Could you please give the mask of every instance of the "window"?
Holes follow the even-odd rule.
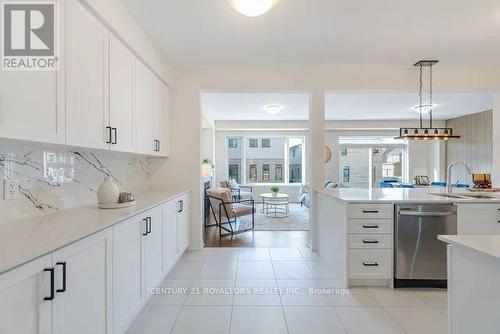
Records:
[[[269,182],[270,180],[270,165],[268,164],[263,164],[262,167],[262,181],[265,182]]]
[[[276,164],[275,169],[275,181],[279,181],[279,182],[283,181],[283,168],[281,164]]]
[[[343,182],[345,183],[349,183],[350,181],[350,170],[349,166],[344,166],[343,171]]]
[[[343,181],[345,187],[356,188],[381,187],[381,183],[387,181],[387,178],[391,178],[395,182],[408,182],[407,145],[404,141],[398,140],[391,137],[382,137],[357,136],[353,137],[340,137],[339,140],[341,154],[339,158],[339,166],[343,166],[339,173],[339,179]]]
[[[304,139],[299,137],[300,138],[288,138],[288,145],[289,159],[288,163],[289,177],[289,183],[302,183],[303,155]]]
[[[255,164],[251,164],[249,170],[250,175],[249,176],[249,181],[252,182],[257,182],[257,165]]]
[[[256,136],[242,137],[235,136],[227,137],[235,140],[237,148],[228,148],[228,164],[229,176],[238,178],[239,183],[245,184],[264,183],[279,184],[300,183],[304,182],[304,149],[305,137],[299,137],[276,136],[264,138]]]
[[[239,146],[237,145],[238,139],[234,138],[229,138],[228,141],[228,147],[231,148],[236,148]]]
[[[239,169],[240,169],[238,164],[230,164],[229,167],[229,179],[235,180],[238,183],[240,183],[239,174]]]

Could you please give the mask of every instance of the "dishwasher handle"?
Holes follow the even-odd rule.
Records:
[[[435,217],[450,216],[458,214],[454,211],[445,211],[441,212],[437,211],[413,211],[407,210],[409,211],[404,210],[406,211],[399,211],[399,215],[403,216],[407,216],[428,217]]]

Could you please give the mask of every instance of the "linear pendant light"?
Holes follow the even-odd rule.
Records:
[[[419,68],[420,75],[419,80],[419,105],[413,108],[420,113],[419,120],[419,127],[415,128],[400,128],[399,135],[396,139],[413,140],[446,140],[459,138],[461,137],[453,134],[453,129],[448,127],[441,128],[439,127],[433,127],[433,110],[434,106],[433,101],[433,79],[432,70],[434,65],[438,63],[438,60],[421,60],[414,64],[414,66]],[[423,71],[424,67],[429,68],[429,104],[423,104]],[[429,127],[423,127],[423,116],[428,113],[429,115]]]

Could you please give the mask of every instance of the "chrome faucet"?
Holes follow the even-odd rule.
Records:
[[[447,192],[451,193],[452,191],[451,172],[453,166],[460,164],[464,166],[467,170],[467,171],[471,176],[472,172],[470,166],[464,162],[460,161],[458,161],[450,163],[447,169],[447,179],[446,177],[447,183]]]

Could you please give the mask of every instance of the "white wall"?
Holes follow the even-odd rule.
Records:
[[[324,95],[328,90],[373,91],[379,90],[388,91],[416,91],[415,78],[416,72],[404,66],[383,67],[365,66],[347,67],[327,67],[323,66],[305,67],[289,67],[274,65],[272,66],[255,66],[233,67],[227,66],[185,69],[179,71],[176,77],[176,87],[173,98],[174,110],[172,122],[173,126],[173,144],[171,158],[157,175],[157,181],[172,187],[189,188],[193,193],[192,210],[191,247],[200,247],[202,243],[202,232],[201,145],[201,118],[200,93],[204,91],[294,91],[309,92],[311,98],[309,123],[311,146],[309,152],[312,175],[311,179],[314,189],[320,190],[324,181]],[[444,64],[435,69],[435,90],[445,92],[457,92],[500,91],[500,68],[479,68],[449,67]],[[500,137],[498,137],[496,153],[500,153]],[[496,165],[500,166],[499,157]]]

